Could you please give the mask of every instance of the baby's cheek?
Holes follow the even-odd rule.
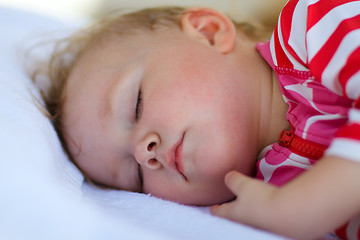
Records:
[[[232,170],[237,170],[241,166],[241,162],[238,159],[234,154],[227,154],[226,149],[217,148],[213,148],[212,151],[203,151],[203,153],[197,155],[198,159],[196,159],[196,167],[195,165],[196,170],[200,175],[205,177],[213,181],[220,179],[223,180],[226,173]]]

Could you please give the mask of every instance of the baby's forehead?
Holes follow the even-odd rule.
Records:
[[[98,61],[107,62],[111,65],[112,58],[121,58],[122,62],[126,62],[137,56],[145,55],[146,53],[151,51],[155,49],[159,49],[164,48],[165,45],[177,44],[180,41],[184,41],[187,39],[182,35],[181,31],[175,30],[168,32],[162,31],[152,32],[148,31],[140,32],[135,34],[127,35],[119,35],[115,33],[108,34],[94,41],[86,48],[81,57],[84,58],[88,58],[92,61]]]

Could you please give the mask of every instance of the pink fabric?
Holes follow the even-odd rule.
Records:
[[[265,43],[259,43],[257,47],[260,53],[274,70],[277,77],[284,100],[289,106],[286,118],[294,128],[296,135],[305,139],[324,145],[328,146],[334,137],[337,130],[348,121],[348,112],[352,105],[352,101],[336,94],[329,90],[316,80],[309,71],[301,71],[289,68],[276,67],[273,62],[270,52],[269,42]],[[264,157],[257,163],[258,169],[257,178],[261,179],[273,184],[282,185],[293,178],[316,162],[316,159],[310,159],[294,154],[290,150],[275,143],[266,152]],[[286,168],[288,172],[284,171]]]
[[[329,146],[324,155],[334,155],[360,163],[360,42],[360,0],[345,0],[337,1],[319,0],[315,1],[307,0],[289,0],[280,15],[279,20],[270,42],[257,44],[257,49],[264,58],[273,69],[277,77],[284,100],[289,107],[286,117],[295,130],[295,135],[304,139],[323,145]],[[259,157],[256,178],[275,185],[281,186],[311,167],[318,159],[311,159],[295,154],[287,148],[275,143],[263,149]],[[338,236],[345,239],[360,239],[360,215],[350,220],[347,225],[337,231]]]

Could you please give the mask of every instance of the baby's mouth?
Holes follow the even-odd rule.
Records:
[[[174,144],[174,145],[169,151],[167,155],[168,159],[168,163],[169,167],[177,171],[186,181],[188,180],[184,173],[184,167],[182,159],[183,144],[185,135],[185,133],[184,133],[179,141]]]
[[[175,164],[178,171],[182,174],[185,179],[186,181],[187,179],[187,178],[184,173],[184,167],[182,159],[183,144],[184,140],[185,133],[184,133],[180,141],[175,150]]]

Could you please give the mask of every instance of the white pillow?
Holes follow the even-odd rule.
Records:
[[[113,217],[101,211],[97,206],[85,201],[82,196],[81,187],[83,177],[74,165],[66,157],[52,125],[35,104],[34,97],[40,99],[39,91],[32,83],[30,78],[24,70],[24,64],[27,60],[25,50],[42,34],[53,32],[69,32],[74,28],[75,24],[67,24],[47,17],[8,8],[0,7],[0,162],[0,239],[127,239],[131,238],[144,239],[162,239],[156,234],[145,231],[139,232],[137,228],[124,220],[118,219],[114,221]],[[47,55],[39,53],[39,58]]]
[[[253,239],[280,239],[276,236],[219,218],[209,215],[206,210],[182,205],[162,200],[148,195],[115,190],[105,191],[83,183],[84,178],[73,164],[66,157],[50,121],[42,113],[36,105],[35,98],[40,99],[39,91],[33,84],[24,69],[24,63],[29,62],[25,51],[40,36],[50,32],[63,34],[71,32],[75,26],[43,16],[0,7],[0,177],[0,239],[45,239],[59,240],[66,239],[158,239],[205,239],[214,240],[223,238],[230,239],[236,238]],[[48,57],[50,48],[42,46],[37,58]]]
[[[0,155],[1,162],[4,164],[0,171],[10,168],[21,169],[36,170],[38,176],[59,178],[74,189],[80,189],[82,180],[82,176],[72,163],[67,158],[62,149],[56,134],[48,118],[40,111],[41,99],[39,92],[30,79],[29,74],[25,69],[25,64],[32,60],[27,54],[30,48],[34,45],[36,41],[42,41],[47,34],[53,38],[60,37],[60,35],[55,36],[53,33],[58,32],[63,34],[75,27],[46,17],[12,9],[0,8],[0,28],[2,35],[0,39],[0,126],[1,130],[0,139],[0,144],[1,148]],[[39,51],[34,51],[37,55],[37,59],[43,58],[48,55],[50,45],[45,48],[38,47]]]

